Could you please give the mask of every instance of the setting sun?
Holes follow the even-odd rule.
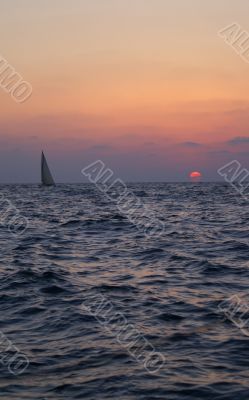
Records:
[[[194,171],[190,173],[189,176],[191,180],[191,181],[195,182],[199,182],[202,178],[202,176],[201,172],[197,171]]]
[[[190,178],[201,178],[202,176],[202,174],[201,173],[197,171],[194,171],[190,173]]]

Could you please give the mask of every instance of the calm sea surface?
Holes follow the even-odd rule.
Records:
[[[14,375],[2,357],[6,349],[0,347],[0,398],[4,400],[52,399],[117,400],[201,400],[206,399],[249,400],[249,339],[236,324],[219,313],[219,304],[235,294],[248,301],[249,281],[248,242],[249,204],[230,187],[222,184],[159,184],[133,184],[128,187],[166,224],[163,236],[148,238],[140,231],[93,185],[59,185],[55,188],[42,188],[36,185],[0,186],[0,191],[29,221],[29,227],[22,236],[16,237],[9,230],[6,222],[0,226],[0,331],[31,363],[22,374]],[[114,329],[109,329],[81,304],[88,300],[88,304],[100,295],[112,304],[114,317],[118,312],[140,333],[166,361],[155,374],[149,373],[142,361],[130,354],[125,344],[118,340]]]

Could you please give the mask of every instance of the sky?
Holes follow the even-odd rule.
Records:
[[[99,159],[114,171],[115,175],[126,181],[187,181],[190,171],[200,171],[205,181],[223,180],[217,173],[217,169],[236,158],[244,168],[249,168],[249,64],[218,35],[218,31],[235,22],[239,24],[244,31],[249,32],[249,0],[65,0],[0,0],[0,32],[1,42],[0,53],[33,88],[32,96],[23,103],[18,103],[0,87],[0,183],[19,183],[40,182],[40,152],[44,150],[56,182],[86,182],[81,173],[82,168]]]

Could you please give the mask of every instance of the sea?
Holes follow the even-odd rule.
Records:
[[[129,189],[165,228],[158,233],[147,235],[137,220],[131,221],[128,208],[121,212],[115,201],[111,201],[106,194],[92,184],[59,185],[46,188],[36,185],[0,185],[0,216],[0,400],[58,400],[62,399],[103,400],[249,400],[249,328],[247,311],[249,307],[249,244],[248,240],[249,208],[247,200],[228,184],[196,182],[192,183],[138,183],[128,184]],[[27,222],[26,226],[15,223],[17,216]]]

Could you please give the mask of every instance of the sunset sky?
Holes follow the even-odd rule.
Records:
[[[243,0],[66,0],[0,0],[1,12],[0,23],[1,43],[0,53],[33,87],[32,97],[22,104],[16,103],[9,94],[0,88],[0,182],[40,182],[40,152],[44,150],[56,180],[60,182],[80,182],[85,180],[80,170],[99,158],[120,177],[128,181],[186,181],[190,171],[201,171],[205,180],[219,180],[216,170],[229,161],[236,159],[249,168],[249,65],[218,35],[218,31],[236,21],[245,31],[249,31],[249,0]]]

